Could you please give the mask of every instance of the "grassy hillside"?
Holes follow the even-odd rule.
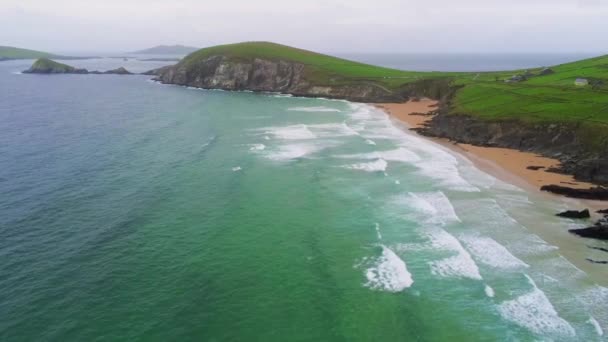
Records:
[[[183,61],[186,65],[194,65],[199,61],[212,56],[222,55],[234,60],[249,61],[258,58],[298,62],[307,65],[307,77],[316,83],[332,85],[357,81],[368,81],[378,83],[390,88],[396,88],[405,83],[417,80],[421,77],[438,77],[448,75],[444,73],[425,73],[404,71],[386,68],[355,62],[292,47],[268,42],[246,42],[241,43],[216,46],[202,49],[187,56]]]
[[[515,74],[522,74],[526,71],[484,73],[472,76],[454,78],[454,83],[463,86],[455,95],[453,112],[465,113],[488,119],[516,119],[533,122],[559,121],[595,123],[608,124],[608,56],[599,57],[551,67],[554,73],[542,76],[538,75],[542,69],[528,70],[534,75],[524,81],[513,83],[505,83],[504,80]],[[578,78],[584,78],[597,85],[576,86],[574,81]]]
[[[50,58],[55,58],[59,57],[59,56],[44,52],[32,50],[18,48],[5,46],[0,46],[0,59],[27,59]]]

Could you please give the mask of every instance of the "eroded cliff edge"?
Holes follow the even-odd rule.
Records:
[[[163,68],[150,72],[157,75],[156,80],[162,83],[196,87],[206,89],[245,90],[265,92],[276,92],[309,97],[323,97],[349,100],[359,102],[381,102],[402,101],[407,99],[401,93],[392,91],[372,81],[364,79],[346,82],[338,77],[325,82],[315,81],[315,71],[309,69],[306,64],[291,61],[257,58],[239,61],[226,56],[217,55],[194,61],[185,60],[173,66]]]
[[[602,132],[594,132],[602,127],[591,127],[575,123],[532,123],[515,120],[486,120],[462,113],[454,113],[449,101],[443,101],[437,115],[430,120],[425,127],[416,130],[422,135],[434,137],[445,138],[455,142],[483,146],[501,147],[536,153],[543,156],[558,159],[561,163],[561,168],[552,171],[573,175],[577,180],[603,185],[608,185],[608,141],[596,137],[603,136]]]

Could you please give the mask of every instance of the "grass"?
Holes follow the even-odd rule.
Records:
[[[560,65],[552,67],[555,73],[542,76],[534,76],[526,81],[515,83],[504,83],[504,79],[518,72],[500,72],[480,74],[477,79],[455,78],[454,83],[463,87],[456,93],[453,103],[452,112],[472,115],[486,119],[516,119],[526,122],[566,122],[579,123],[583,122],[608,125],[608,56],[594,58]],[[575,78],[585,78],[595,81],[603,81],[604,85],[595,88],[591,86],[579,87],[574,84]],[[541,70],[530,70],[535,74]]]
[[[202,60],[209,57],[219,55],[225,56],[233,60],[246,62],[258,58],[298,62],[306,65],[305,72],[306,78],[314,84],[330,86],[366,82],[372,82],[394,91],[398,91],[409,84],[427,79],[446,79],[459,88],[456,92],[452,102],[451,113],[466,114],[489,120],[504,120],[515,119],[525,122],[569,122],[608,125],[608,56],[604,56],[551,67],[556,73],[543,76],[534,76],[525,81],[517,83],[505,83],[504,80],[516,74],[522,74],[524,70],[488,72],[479,73],[417,72],[397,70],[355,62],[313,52],[268,42],[247,42],[242,43],[216,46],[199,50],[186,57],[181,63],[193,68]],[[591,86],[579,87],[574,85],[574,80],[580,77],[595,81],[602,80],[605,85],[594,90]],[[531,69],[531,73],[538,74],[541,69]]]
[[[391,69],[347,60],[313,52],[268,42],[248,42],[216,46],[202,49],[187,56],[181,63],[194,68],[198,62],[212,56],[222,55],[236,61],[248,62],[256,58],[297,62],[306,65],[306,75],[308,80],[321,85],[332,85],[359,82],[375,82],[389,88],[396,88],[405,83],[414,81],[421,77],[437,77],[447,75],[443,73],[429,73],[413,72]]]
[[[50,58],[59,58],[59,56],[44,52],[32,50],[18,48],[5,46],[0,46],[0,59],[27,59]]]

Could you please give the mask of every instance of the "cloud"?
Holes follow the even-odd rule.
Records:
[[[53,0],[1,0],[0,5],[0,41],[5,44],[57,51],[128,51],[153,45],[179,43],[200,46],[250,40],[270,40],[322,51],[364,51],[387,52],[438,51],[510,51],[550,51],[563,52],[600,51],[608,49],[602,33],[608,31],[608,2],[603,0],[379,0],[310,0],[306,1],[268,0],[247,1],[153,0]]]

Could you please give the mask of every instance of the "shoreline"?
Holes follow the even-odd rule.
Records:
[[[588,188],[597,186],[595,184],[578,181],[571,175],[548,172],[546,170],[559,165],[560,161],[531,153],[507,148],[478,146],[453,142],[446,139],[439,138],[425,137],[465,157],[481,170],[501,180],[546,197],[571,202],[573,209],[585,209],[576,207],[582,204],[594,212],[608,207],[608,202],[571,198],[546,192],[540,190],[540,186],[553,184],[576,188]],[[382,110],[390,116],[400,121],[410,128],[421,128],[434,116],[433,111],[438,107],[438,101],[423,98],[418,101],[409,101],[405,103],[393,103],[371,104],[375,107]],[[533,170],[527,167],[540,167]]]

